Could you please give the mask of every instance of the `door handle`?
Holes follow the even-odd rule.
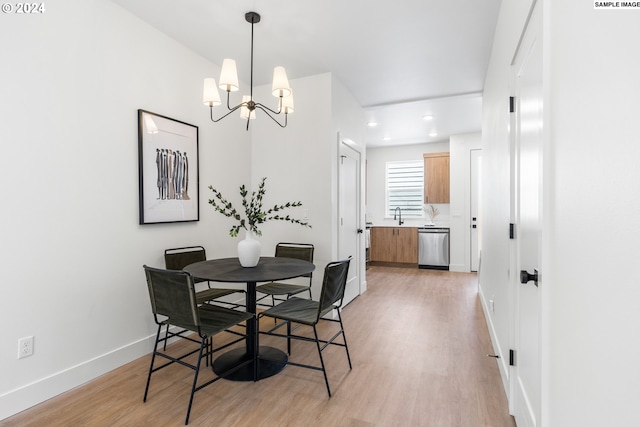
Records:
[[[534,268],[534,273],[532,274],[529,273],[525,270],[521,270],[520,273],[520,281],[523,285],[524,284],[528,283],[529,281],[533,281],[535,286],[538,287],[538,270]]]
[[[364,233],[363,232],[363,229],[357,229],[357,233],[360,234]]]

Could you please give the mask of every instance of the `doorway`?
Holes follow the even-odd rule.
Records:
[[[480,215],[481,185],[481,149],[470,149],[470,216],[471,220],[470,239],[470,268],[473,273],[479,270],[480,257],[481,227]]]
[[[338,258],[343,259],[351,256],[352,260],[350,265],[343,304],[347,304],[362,293],[361,285],[362,281],[361,262],[363,251],[364,235],[360,217],[361,213],[361,197],[362,193],[361,186],[361,153],[358,146],[351,141],[339,137],[339,152],[340,156],[338,168],[339,174],[338,205]]]
[[[515,232],[511,247],[512,251],[510,290],[512,303],[510,340],[514,355],[509,378],[510,386],[510,408],[519,426],[540,426],[541,406],[541,297],[539,286],[544,285],[537,280],[540,267],[541,229],[543,140],[542,33],[540,6],[538,1],[532,11],[512,64],[512,84],[513,96],[511,122],[511,167],[511,219],[515,226]]]

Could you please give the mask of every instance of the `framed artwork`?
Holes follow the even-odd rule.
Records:
[[[160,115],[139,109],[138,114],[139,170],[139,224],[148,224],[199,221],[199,188],[198,127]]]

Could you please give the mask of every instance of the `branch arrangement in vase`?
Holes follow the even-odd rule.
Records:
[[[434,205],[429,205],[429,208],[426,209],[426,212],[429,217],[431,222],[433,223],[434,218],[436,218],[440,213],[439,209],[438,208],[433,206]]]
[[[212,191],[215,197],[214,199],[209,199],[208,203],[212,205],[216,211],[227,217],[233,218],[239,222],[231,228],[229,233],[231,237],[236,237],[241,228],[253,232],[257,235],[262,234],[258,227],[259,225],[272,220],[284,221],[300,225],[311,228],[311,225],[306,221],[290,217],[290,215],[281,215],[279,212],[289,208],[299,207],[303,204],[299,201],[276,205],[266,210],[263,210],[263,197],[265,194],[265,183],[266,177],[261,180],[257,193],[252,191],[250,199],[246,197],[250,194],[243,184],[240,188],[240,194],[242,198],[242,204],[244,212],[244,218],[221,193],[210,185],[208,188]]]

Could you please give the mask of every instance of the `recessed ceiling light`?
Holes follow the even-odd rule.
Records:
[[[375,127],[379,124],[378,123],[374,121],[371,121],[366,124],[370,127]]]
[[[423,115],[422,118],[423,120],[428,121],[433,120],[434,117],[431,115],[426,114],[428,115]]]
[[[387,136],[384,136],[383,139],[384,141],[388,141],[391,140],[391,137]]]
[[[430,134],[429,132],[429,137],[436,137],[438,135],[437,132],[431,132]]]

